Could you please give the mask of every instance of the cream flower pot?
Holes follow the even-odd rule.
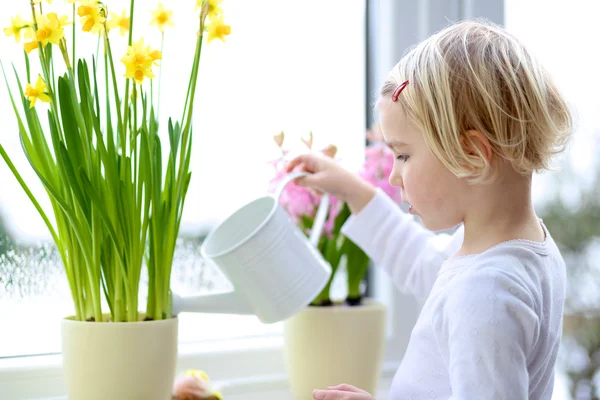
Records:
[[[384,305],[367,299],[362,306],[308,307],[284,322],[284,345],[287,373],[292,392],[295,400],[312,400],[313,389],[347,383],[368,391],[372,394],[376,391],[383,359],[385,341],[386,309]]]
[[[63,365],[69,400],[105,400],[109,399],[146,400],[170,400],[175,376],[177,358],[178,318],[166,320],[117,323],[108,322],[104,323],[82,322],[68,318],[62,321],[62,347]]]

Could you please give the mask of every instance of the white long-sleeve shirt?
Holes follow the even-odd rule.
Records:
[[[351,217],[343,227],[343,232],[356,243],[378,264],[382,266],[399,289],[426,300],[412,333],[403,359],[392,384],[390,400],[408,400],[451,399],[455,400],[490,399],[523,400],[551,399],[554,381],[554,367],[561,337],[566,277],[564,260],[545,227],[545,242],[517,240],[502,243],[476,255],[452,257],[462,243],[463,233],[462,227],[452,235],[435,234],[425,229],[397,207],[383,192],[379,191],[360,213]]]

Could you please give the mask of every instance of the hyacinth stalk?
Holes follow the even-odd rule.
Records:
[[[18,90],[10,89],[9,73],[1,66],[18,126],[21,144],[26,157],[46,191],[53,213],[48,215],[0,143],[0,154],[44,221],[57,247],[65,269],[74,305],[76,319],[80,321],[137,321],[141,319],[138,300],[142,267],[146,263],[149,279],[146,319],[166,319],[172,317],[170,288],[171,268],[185,200],[191,177],[192,118],[205,25],[209,10],[208,0],[201,1],[198,22],[199,27],[184,108],[180,121],[168,120],[168,147],[161,144],[155,104],[143,85],[143,79],[153,77],[152,68],[163,55],[132,41],[135,0],[130,1],[129,53],[121,60],[127,68],[124,90],[119,79],[107,27],[108,7],[96,1],[86,0],[79,6],[73,3],[73,15],[82,16],[83,31],[99,33],[104,62],[101,70],[97,60],[75,59],[75,42],[70,55],[62,30],[67,21],[51,13],[43,14],[42,5],[31,2],[33,39],[26,47],[26,72],[12,68]],[[32,82],[30,58],[37,49],[41,73],[35,86],[23,82]],[[59,54],[67,72],[56,76],[53,58]],[[48,102],[49,108],[46,115],[37,114],[36,100]],[[110,316],[102,308],[103,297],[108,305]],[[168,159],[163,166],[163,152],[168,152]],[[47,129],[41,122],[47,118]],[[99,76],[104,77],[104,84],[99,82]]]

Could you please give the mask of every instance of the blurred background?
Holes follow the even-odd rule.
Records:
[[[193,173],[173,273],[173,288],[182,294],[225,290],[229,285],[222,275],[199,259],[199,245],[208,230],[237,207],[266,192],[273,171],[268,162],[279,155],[272,137],[284,129],[289,143],[299,143],[313,131],[316,149],[335,143],[342,161],[350,168],[358,168],[362,159],[366,130],[378,121],[371,110],[375,95],[386,74],[409,47],[452,21],[481,16],[503,25],[528,45],[552,74],[570,102],[577,126],[568,152],[555,161],[556,170],[534,177],[535,207],[559,245],[567,262],[569,279],[564,334],[555,399],[600,399],[600,319],[597,312],[600,306],[600,183],[597,158],[600,133],[600,81],[597,77],[600,2],[593,0],[422,0],[265,0],[258,3],[244,0],[224,0],[223,7],[232,31],[226,43],[214,42],[203,51],[195,126]],[[56,353],[60,351],[60,318],[73,313],[67,282],[45,226],[5,164],[0,161],[0,325],[11,329],[0,329],[0,358]],[[184,18],[193,1],[165,1],[165,7],[173,10],[177,29],[166,32],[162,66],[165,84],[160,117],[165,119],[181,110],[187,83],[184,78],[194,49],[184,50],[195,28]],[[182,315],[179,335],[182,342],[281,334],[281,324],[262,325],[253,317],[214,315]],[[21,153],[15,121],[4,80],[0,81],[0,140],[46,207],[45,195]],[[137,3],[138,33],[157,48],[160,39],[157,32],[146,27],[157,2],[151,0]],[[11,38],[0,36],[0,58],[6,67],[22,63],[22,48]],[[4,3],[0,23],[2,27],[10,26],[10,15],[28,16],[28,1]],[[78,42],[78,54],[93,54],[97,44],[94,37]],[[111,10],[120,13],[128,1],[106,0]],[[114,31],[114,41],[126,42]],[[122,44],[114,53],[125,51]]]

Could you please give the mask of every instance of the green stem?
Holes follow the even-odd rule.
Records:
[[[75,65],[77,63],[76,54],[76,26],[75,22],[76,16],[76,5],[77,4],[73,3],[72,10],[73,19],[72,28],[72,61]],[[74,77],[76,77],[76,73],[74,73]]]
[[[127,132],[127,123],[129,115],[129,89],[130,79],[126,79],[125,96],[123,104],[124,104],[124,120],[125,126],[123,126],[124,129],[122,133],[123,137],[121,137],[122,143],[121,142],[123,156],[128,153],[126,152]],[[134,6],[135,0],[130,0],[130,25],[128,39],[128,46],[132,45],[133,26]]]
[[[64,215],[60,213],[60,208],[52,198],[51,203],[56,217],[57,229],[60,234],[61,242],[57,243],[61,255],[61,259],[65,268],[72,297],[74,302],[74,306],[77,320],[83,320],[82,305],[82,297],[80,293],[80,287],[76,284],[75,272],[71,260],[73,256],[70,251],[69,253],[65,252],[64,248],[71,248],[71,239],[69,235],[69,232],[64,221]]]
[[[100,35],[98,35],[97,41],[96,54],[95,59],[98,60],[99,47],[100,43]],[[107,33],[104,34],[107,35]]]
[[[91,228],[92,230],[92,256],[94,279],[94,288],[95,301],[94,303],[95,307],[94,312],[96,316],[96,321],[103,321],[103,317],[101,299],[101,286],[102,288],[101,279],[101,267],[102,222],[97,210],[96,205],[92,204],[91,216],[92,224]]]
[[[77,296],[79,300],[79,306],[77,310],[78,316],[78,320],[83,321],[87,320],[86,309],[86,300],[83,294],[83,290],[81,274],[80,263],[77,250],[75,249],[76,245],[74,242],[73,238],[71,234],[70,237],[71,238],[69,247],[70,251],[69,260],[70,267],[74,274],[75,286],[77,290]],[[69,230],[72,235],[72,233],[71,228],[65,228]]]
[[[121,106],[121,101],[118,94],[117,78],[116,76],[110,41],[105,33],[105,42],[106,50],[108,53],[108,59],[110,64],[110,68],[112,80],[116,106],[118,127],[123,130],[127,129],[124,120],[122,119]],[[124,99],[124,103],[127,104],[128,103],[128,99],[127,95]],[[108,68],[107,64],[104,68]],[[109,95],[107,91],[107,99]]]
[[[189,130],[191,123],[192,113],[197,81],[200,58],[202,48],[203,36],[203,32],[200,32],[197,42],[190,83],[188,87],[188,93],[186,99],[186,103],[184,107],[184,118],[182,118],[182,124],[185,120],[185,126],[183,130],[185,135]],[[189,98],[189,104],[187,103]]]
[[[56,232],[46,214],[43,210],[31,191],[15,167],[5,150],[3,146],[0,143],[0,154],[17,180],[40,215],[48,228],[53,238],[54,242],[58,244],[60,243],[59,238]]]
[[[114,285],[114,292],[115,290],[114,297],[115,301],[114,310],[115,310],[113,318],[114,318],[114,322],[120,322],[124,320],[123,311],[123,298],[122,287],[123,283],[122,273],[120,268],[115,268]],[[115,243],[115,253],[119,254],[118,253],[118,249]]]
[[[160,121],[160,106],[161,102],[162,72],[162,62],[159,68],[158,89],[158,98],[156,104],[157,104],[156,119],[156,120]],[[164,40],[165,36],[163,31],[161,35],[161,50],[160,48],[161,55],[163,54],[164,44]]]
[[[130,3],[130,12],[129,14],[130,18],[130,22],[128,36],[128,45],[131,46],[132,42],[133,26],[133,22],[134,22],[133,18],[134,14],[134,1],[136,0],[131,0]]]
[[[51,99],[55,99],[56,95],[53,86],[54,81],[52,81],[50,75],[49,71],[48,60],[46,60],[45,53],[43,48],[41,42],[37,41],[40,60],[42,70]],[[62,134],[62,127],[59,120],[58,115],[58,111],[56,106],[55,101],[51,101],[50,105],[55,122],[59,132],[59,134]],[[32,40],[37,40],[37,35],[38,25],[34,5],[35,4],[31,3],[31,8],[34,25],[34,39]],[[40,13],[42,13],[42,5],[40,2]],[[64,136],[61,137],[64,139]]]
[[[110,101],[110,85],[108,73],[108,55],[107,51],[104,51],[104,67],[105,89],[106,97],[105,99],[106,103],[105,108],[106,106],[106,124],[105,128],[107,132],[111,127],[112,122],[109,117],[111,115],[110,106],[111,106]],[[106,50],[106,43],[105,48]]]

